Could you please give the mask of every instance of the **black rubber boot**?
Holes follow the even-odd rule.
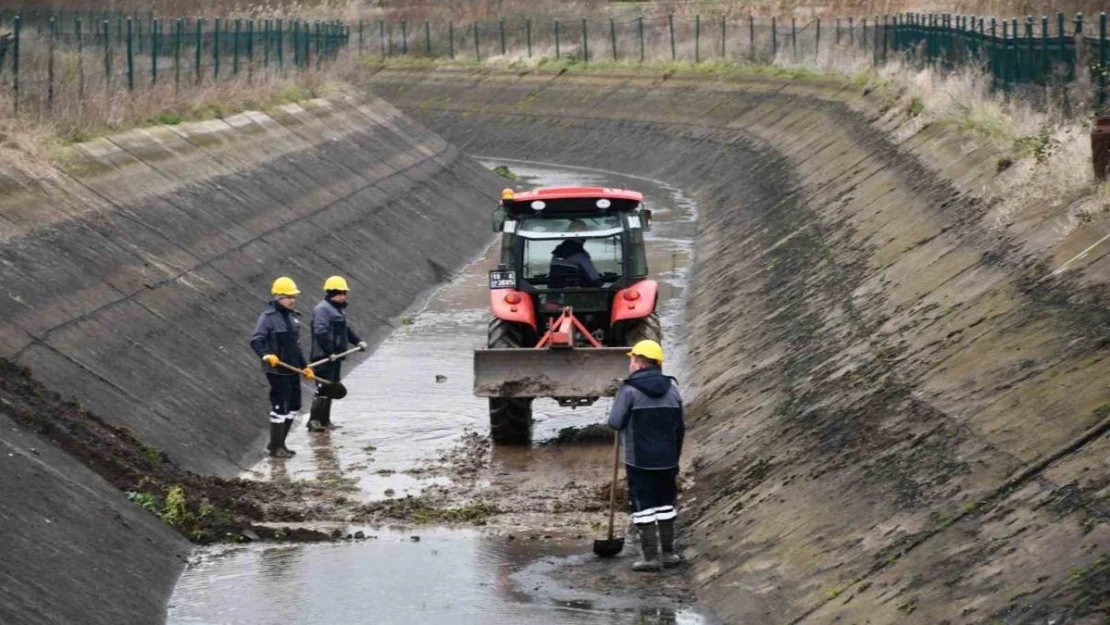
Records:
[[[672,519],[664,521],[659,521],[658,526],[660,539],[661,553],[661,561],[664,568],[671,568],[681,563],[681,558],[675,551],[674,539],[675,533],[675,520]]]
[[[639,532],[642,552],[642,559],[633,563],[632,570],[639,572],[658,572],[662,570],[662,564],[659,557],[659,539],[654,525],[650,525],[644,524],[637,527]]]
[[[314,410],[318,401],[320,404],[318,422],[325,428],[334,428],[330,418],[332,399],[324,397],[317,397],[313,404]]]
[[[326,429],[323,419],[327,418],[325,411],[327,407],[326,404],[329,400],[319,396],[315,396],[310,411],[309,419],[307,423],[307,429],[311,432],[320,432]]]
[[[285,423],[278,423],[270,422],[270,441],[268,448],[270,457],[281,458],[286,458],[291,457],[286,453],[283,444],[285,429]]]
[[[289,456],[295,456],[296,452],[285,446],[285,441],[292,426],[294,421],[293,419],[286,419],[282,426],[283,430],[281,438],[281,449]]]

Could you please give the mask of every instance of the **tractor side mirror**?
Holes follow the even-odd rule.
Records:
[[[644,231],[650,231],[652,222],[652,211],[648,209],[642,209],[641,212],[642,225]]]
[[[502,232],[506,218],[506,212],[503,206],[497,206],[492,213],[492,230],[494,233],[498,233]]]

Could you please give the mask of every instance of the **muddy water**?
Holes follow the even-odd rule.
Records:
[[[492,448],[477,471],[451,471],[451,452],[468,433],[488,434],[487,401],[471,396],[473,348],[484,346],[488,311],[487,271],[497,266],[496,244],[410,316],[403,318],[395,332],[369,357],[343,377],[350,395],[333,406],[332,418],[342,429],[308,436],[301,420],[288,445],[299,453],[292,460],[262,462],[245,476],[261,480],[313,480],[332,485],[342,497],[370,502],[436,491],[455,494],[461,504],[474,497],[490,500],[505,513],[489,519],[488,530],[390,530],[362,528],[371,539],[334,545],[253,546],[199,552],[179,583],[169,608],[169,623],[367,622],[388,623],[702,623],[706,620],[685,603],[676,578],[640,588],[621,588],[610,567],[628,567],[627,559],[601,562],[588,554],[603,504],[575,507],[582,494],[607,482],[611,464],[608,443],[555,444],[560,431],[604,422],[610,400],[573,410],[546,399],[535,402],[534,445],[528,448]],[[506,164],[522,178],[512,186],[594,185],[642,190],[656,218],[647,239],[651,274],[660,281],[660,314],[664,326],[668,373],[683,377],[683,294],[692,252],[695,206],[676,189],[655,181],[543,164],[487,159],[486,165]],[[356,530],[335,519],[346,534]]]

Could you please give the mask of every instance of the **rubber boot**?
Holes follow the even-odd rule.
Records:
[[[671,519],[664,521],[659,521],[658,526],[660,539],[661,553],[661,561],[664,568],[671,568],[681,564],[681,558],[675,551],[674,539],[675,531],[675,520]]]
[[[291,457],[286,453],[283,444],[285,429],[285,423],[278,423],[270,422],[270,441],[268,448],[270,457],[279,458],[286,458]]]
[[[333,429],[337,427],[332,424],[330,416],[332,401],[332,399],[324,397],[316,398],[321,402],[320,415],[318,420],[323,427],[329,429]]]
[[[632,570],[639,572],[658,572],[662,570],[662,564],[659,558],[659,547],[658,536],[655,526],[646,524],[638,527],[640,538],[642,553],[642,559],[633,563]]]
[[[283,429],[281,439],[281,449],[290,457],[295,456],[296,452],[285,446],[285,441],[292,426],[294,421],[294,420],[290,418],[285,420],[284,424],[281,425]]]
[[[313,400],[307,425],[307,429],[311,432],[321,432],[326,429],[324,421],[327,417],[326,412],[328,399],[316,395]]]

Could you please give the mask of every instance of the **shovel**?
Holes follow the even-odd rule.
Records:
[[[625,538],[614,538],[614,526],[616,499],[617,480],[620,461],[620,431],[614,433],[614,462],[610,494],[610,507],[608,535],[608,539],[595,540],[593,546],[593,553],[602,558],[608,558],[616,556],[623,550]]]
[[[323,397],[330,399],[343,399],[347,394],[347,390],[343,384],[339,381],[331,381],[315,376],[314,380],[320,384],[318,394]],[[326,358],[309,364],[307,367],[314,368],[332,361],[336,358],[347,356],[362,349],[358,347],[356,347],[335,355],[334,358]],[[276,365],[295,372],[304,376],[303,370],[283,362],[279,361]]]

